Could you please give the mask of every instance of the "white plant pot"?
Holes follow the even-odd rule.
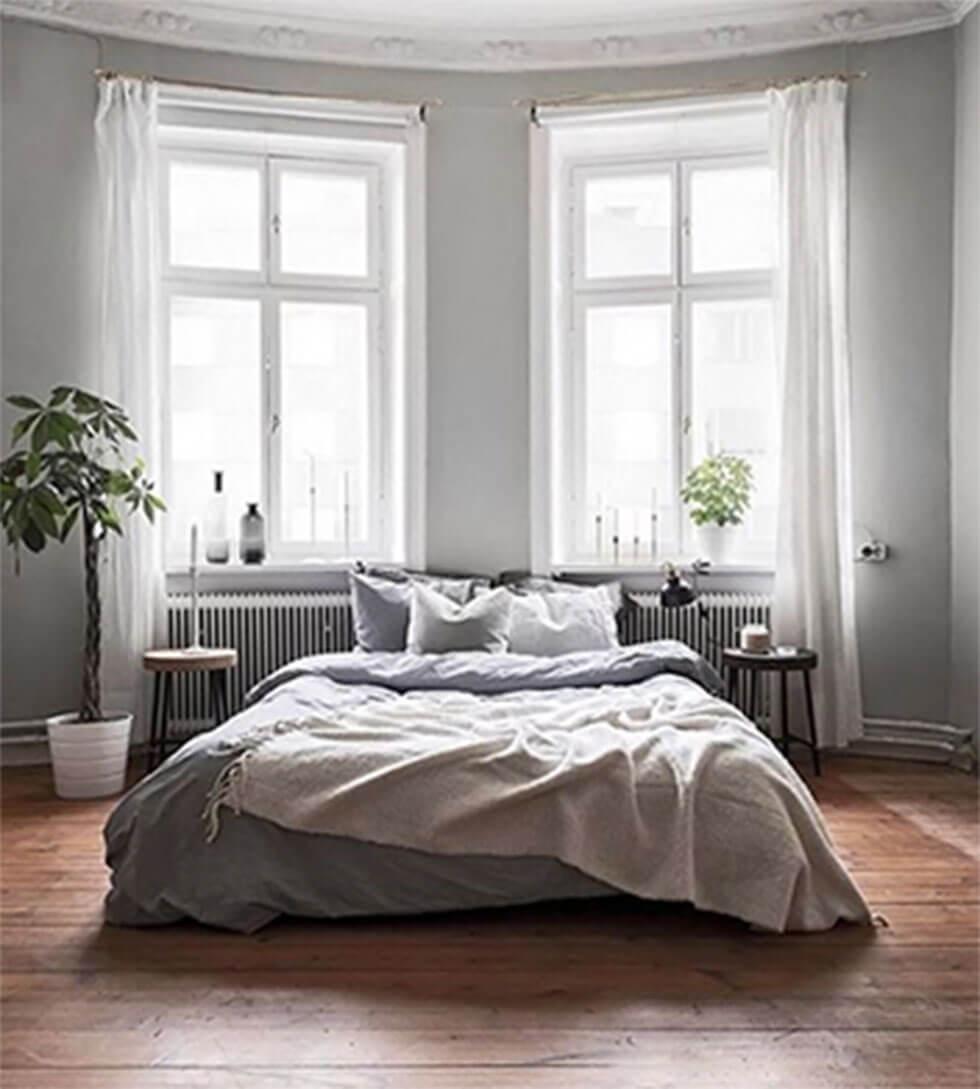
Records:
[[[56,793],[59,797],[70,799],[96,798],[120,794],[124,788],[132,720],[132,714],[111,711],[108,719],[87,723],[79,722],[77,711],[50,717],[46,722]]]
[[[719,565],[727,563],[731,554],[735,531],[735,526],[721,526],[714,524],[695,526],[695,536],[699,553],[698,558],[708,559],[713,565]]]

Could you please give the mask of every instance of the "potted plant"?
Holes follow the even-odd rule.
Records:
[[[81,529],[84,570],[85,624],[81,710],[48,718],[47,727],[57,794],[67,798],[100,797],[123,790],[132,715],[103,710],[101,699],[101,598],[99,580],[100,558],[108,533],[123,534],[123,514],[140,513],[152,522],[157,512],[165,509],[139,458],[127,461],[126,444],[139,441],[124,410],[113,402],[72,386],[55,386],[46,404],[27,396],[8,396],[7,401],[23,413],[12,429],[12,451],[0,464],[0,521],[15,552],[19,572],[21,544],[34,554],[43,551],[49,541],[65,542],[77,523]]]
[[[727,453],[720,453],[706,458],[689,473],[681,492],[682,500],[689,506],[691,519],[695,526],[699,550],[705,558],[716,564],[725,563],[730,553],[734,527],[741,524],[743,515],[749,508],[753,484],[752,467],[745,458]]]

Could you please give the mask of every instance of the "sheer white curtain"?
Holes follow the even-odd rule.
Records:
[[[98,157],[102,232],[101,317],[98,357],[101,368],[101,393],[119,402],[129,413],[140,439],[139,451],[158,486],[161,461],[160,367],[158,358],[159,280],[157,93],[154,83],[114,76],[100,81],[95,127]],[[142,704],[141,653],[160,639],[165,620],[164,572],[161,533],[140,515],[127,520],[124,539],[108,541],[108,562],[103,573],[104,596],[103,671],[105,707],[139,713]]]
[[[810,646],[820,653],[820,666],[814,678],[818,738],[823,746],[842,746],[862,733],[861,702],[853,586],[853,542],[850,473],[850,366],[847,321],[847,234],[846,83],[839,80],[816,80],[769,92],[771,155],[777,177],[780,257],[776,291],[777,355],[781,368],[783,414],[781,480],[773,622],[775,637],[782,643]]]

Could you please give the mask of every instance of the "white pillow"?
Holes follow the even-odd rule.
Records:
[[[412,596],[406,648],[413,653],[438,653],[452,651],[475,651],[506,652],[512,594],[503,588],[483,593],[464,605],[457,604],[444,595],[416,582],[412,587]]]
[[[509,637],[509,650],[514,653],[542,656],[552,656],[579,651],[612,649],[619,646],[615,616],[620,589],[616,584],[615,593],[607,586],[563,592],[534,593],[515,596],[511,607]]]

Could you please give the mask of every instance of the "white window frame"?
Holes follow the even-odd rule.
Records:
[[[384,224],[384,191],[381,166],[375,164],[356,163],[343,160],[279,155],[268,159],[271,232],[269,262],[269,281],[276,284],[318,287],[327,284],[334,289],[377,290],[383,285],[382,271]],[[367,269],[364,276],[289,272],[282,267],[281,195],[282,175],[289,172],[331,176],[343,175],[363,178],[367,186]]]
[[[306,115],[295,123],[284,121],[281,133],[271,132],[264,116],[257,132],[245,126],[237,133],[227,111],[196,107],[200,129],[181,123],[188,107],[178,102],[173,123],[161,127],[162,345],[163,394],[169,406],[170,359],[169,338],[171,300],[176,296],[255,299],[260,305],[262,326],[261,433],[261,498],[268,528],[270,566],[287,567],[313,559],[330,566],[344,567],[355,557],[421,566],[424,552],[425,385],[424,122],[416,115],[407,122],[375,124],[357,116],[348,126],[338,122],[335,110],[320,126]],[[370,479],[365,490],[372,498],[367,541],[351,540],[351,555],[344,555],[343,542],[285,542],[278,485],[282,463],[282,370],[279,305],[291,301],[366,305],[368,325]],[[172,161],[260,165],[261,270],[187,268],[169,264],[169,171]],[[289,273],[281,269],[278,227],[280,183],[283,172],[292,169],[333,174],[347,173],[365,177],[368,185],[368,269],[364,277]],[[182,542],[169,542],[168,561],[173,568],[187,561]],[[169,424],[164,428],[164,489],[170,474]],[[269,100],[269,109],[283,109],[283,99]],[[262,96],[248,96],[248,110]]]
[[[672,356],[674,433],[672,437],[673,487],[677,498],[668,532],[661,526],[661,540],[668,540],[673,560],[694,559],[693,531],[679,501],[679,491],[692,462],[693,437],[687,424],[693,411],[691,307],[695,301],[734,298],[772,298],[773,270],[744,270],[694,274],[691,270],[691,181],[694,171],[769,164],[768,150],[761,141],[685,151],[682,145],[670,150],[611,152],[607,142],[600,152],[558,150],[547,125],[531,127],[532,304],[531,325],[532,474],[531,485],[532,566],[535,571],[612,568],[613,563],[577,546],[588,538],[582,531],[584,504],[567,501],[576,495],[584,476],[580,421],[584,410],[581,393],[585,378],[585,313],[588,306],[670,303],[674,342]],[[584,185],[592,177],[655,173],[669,170],[673,176],[672,267],[671,276],[587,277],[585,268]],[[770,570],[771,558],[732,565],[737,570]],[[622,571],[642,572],[644,565],[620,561]],[[596,125],[598,119],[585,116],[586,123]]]

